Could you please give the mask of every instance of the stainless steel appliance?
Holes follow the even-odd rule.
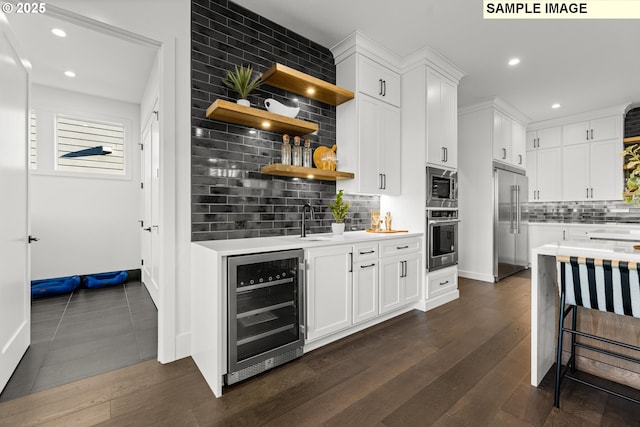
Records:
[[[457,264],[458,258],[457,244],[458,236],[458,223],[460,222],[457,210],[450,210],[432,209],[427,211],[427,228],[428,232],[427,236],[428,242],[427,266],[429,271],[431,271]]]
[[[290,250],[229,257],[227,263],[228,273],[228,372],[225,376],[225,384],[232,384],[287,362],[302,355],[304,340],[304,253],[302,249]]]
[[[427,189],[426,200],[426,208],[457,208],[458,204],[457,197],[457,172],[433,167],[426,167],[426,185]]]
[[[528,191],[527,178],[522,171],[502,164],[494,163],[494,278],[496,282],[505,277],[527,268],[528,262],[527,256],[528,244],[528,217],[523,214],[522,204],[528,201]]]

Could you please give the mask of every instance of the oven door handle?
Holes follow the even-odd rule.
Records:
[[[460,219],[456,219],[454,220],[429,220],[428,223],[429,225],[440,224],[448,224],[459,223],[463,221]]]

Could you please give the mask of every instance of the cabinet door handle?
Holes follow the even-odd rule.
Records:
[[[386,174],[382,174],[383,176],[383,189],[386,189]]]
[[[398,250],[407,249],[410,247],[407,245],[403,246],[397,246],[396,249]]]
[[[379,174],[379,189],[383,189],[383,174]]]
[[[359,254],[362,255],[375,253],[375,250],[372,250],[368,251],[359,251]]]
[[[593,198],[593,188],[590,188],[590,197]]]
[[[449,281],[447,280],[443,282],[439,282],[439,286],[443,286],[449,283]]]
[[[586,140],[589,140],[589,131],[587,128],[586,133]]]
[[[566,232],[567,231],[563,230],[563,238],[561,239],[566,240]]]
[[[586,198],[589,198],[589,188],[586,188]]]
[[[517,155],[519,156],[519,164],[522,165],[523,161],[522,161],[523,159],[521,154]]]
[[[590,132],[591,140],[595,139],[594,138],[593,133],[593,129],[591,129]]]
[[[408,271],[407,265],[407,261],[403,261],[404,265],[404,277],[407,277]]]
[[[540,144],[539,146],[540,143],[539,138],[536,138],[537,144],[536,148],[539,148]]]
[[[350,259],[349,266],[349,272],[353,272],[353,252],[349,252]]]
[[[507,157],[507,152],[506,148],[502,148],[503,152],[503,156],[502,158],[504,161]]]
[[[386,80],[382,80],[383,87],[383,91],[382,96],[386,96]]]
[[[366,265],[362,265],[361,268],[361,269],[373,267],[375,266],[375,263],[371,263],[373,264]]]
[[[382,96],[383,96],[383,80],[381,79],[379,79],[379,95]]]

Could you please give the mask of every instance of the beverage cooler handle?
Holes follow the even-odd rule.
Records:
[[[300,283],[301,296],[302,302],[302,312],[299,320],[300,324],[299,328],[305,339],[306,342],[307,337],[308,339],[306,324],[307,303],[306,292],[306,259],[304,258],[298,263],[299,271],[298,275]]]

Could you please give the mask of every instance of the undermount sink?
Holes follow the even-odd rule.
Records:
[[[339,240],[344,239],[344,236],[339,236],[329,233],[325,234],[313,234],[302,237],[298,235],[286,236],[281,236],[279,237],[288,240],[303,241],[328,241]]]
[[[298,236],[299,240],[316,241],[323,241],[338,240],[333,236],[318,236],[310,235],[312,236],[308,236],[302,237]]]

